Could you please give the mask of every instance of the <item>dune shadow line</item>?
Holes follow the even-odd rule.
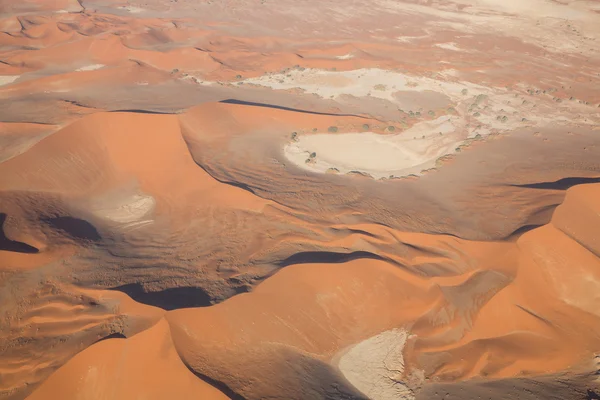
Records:
[[[96,228],[90,222],[78,218],[66,216],[46,218],[43,220],[51,227],[56,230],[60,231],[74,239],[89,241],[97,241],[101,239],[101,236]]]
[[[585,177],[570,177],[566,178],[563,178],[556,181],[546,182],[542,182],[526,184],[513,184],[509,186],[515,187],[535,189],[550,190],[566,190],[574,186],[582,184],[600,183],[600,177],[593,178]]]
[[[397,265],[396,261],[365,251],[357,251],[349,253],[343,253],[323,251],[310,251],[306,252],[302,252],[296,253],[276,264],[281,268],[297,264],[320,263],[326,264],[333,263],[343,263],[359,259],[369,259],[388,262]]]
[[[29,254],[35,254],[40,252],[37,248],[25,243],[11,240],[5,235],[3,227],[5,222],[7,218],[7,214],[3,213],[0,213],[0,250]]]
[[[332,116],[340,116],[355,117],[365,119],[370,119],[367,117],[355,114],[334,113],[330,113],[313,111],[305,110],[282,106],[264,103],[253,102],[234,99],[228,99],[220,101],[220,103],[242,105],[275,109],[287,111],[317,115]]]
[[[204,307],[212,305],[212,300],[206,291],[199,287],[180,287],[170,288],[158,291],[148,291],[139,283],[133,283],[111,288],[111,290],[117,290],[123,292],[137,302],[144,304],[161,308],[168,311],[183,308],[200,307]]]

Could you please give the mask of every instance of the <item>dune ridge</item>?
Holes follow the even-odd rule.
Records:
[[[12,400],[57,398],[356,399],[592,399],[598,397],[599,303],[600,93],[600,14],[592,2],[457,0],[442,2],[329,0],[320,2],[156,0],[0,1],[0,375],[0,397]]]

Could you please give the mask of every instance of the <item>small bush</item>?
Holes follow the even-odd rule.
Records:
[[[435,112],[431,110],[429,112],[428,110],[428,115],[432,117],[436,116],[435,115]]]
[[[368,130],[369,129],[369,125],[367,124],[363,124],[363,126],[362,126],[364,130]]]
[[[478,112],[476,112],[472,115],[475,117],[479,117],[481,114]]]
[[[338,132],[338,128],[335,126],[331,126],[328,128],[328,132],[333,133],[334,133]]]
[[[312,152],[309,157],[309,158],[314,159],[316,156],[316,152]]]
[[[461,93],[462,95],[466,95],[468,94],[468,90],[466,89],[462,89]]]
[[[295,141],[297,138],[297,132],[292,132],[291,137],[291,139]]]
[[[319,130],[317,128],[313,128],[312,130],[313,132],[317,132]]]
[[[392,132],[395,131],[395,127],[393,126],[388,126],[388,130]]]
[[[240,74],[236,75],[236,79],[242,79],[242,75],[238,75]]]

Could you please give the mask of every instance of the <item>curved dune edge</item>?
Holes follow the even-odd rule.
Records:
[[[410,388],[402,383],[404,369],[403,350],[408,334],[400,329],[395,329],[381,333],[352,346],[343,352],[337,363],[338,367],[346,379],[370,399],[375,400],[414,400],[414,395]]]
[[[56,189],[56,177],[69,171],[69,179],[61,180],[61,192],[98,206],[97,217],[127,233],[133,218],[160,220],[168,209],[170,217],[187,218],[187,202],[221,208],[224,215],[249,216],[264,215],[277,218],[288,227],[301,225],[315,231],[313,239],[302,238],[302,246],[323,241],[318,252],[294,250],[303,257],[290,257],[281,270],[256,268],[254,273],[270,276],[249,293],[240,294],[212,307],[187,308],[166,312],[176,353],[195,374],[215,384],[228,395],[235,393],[252,398],[276,396],[278,388],[291,384],[299,372],[285,362],[289,356],[307,368],[303,379],[313,382],[311,389],[317,396],[330,390],[334,381],[345,393],[360,397],[360,388],[342,374],[333,359],[341,350],[403,326],[413,334],[403,352],[406,365],[403,380],[424,373],[427,377],[450,382],[478,377],[505,378],[521,374],[536,375],[564,370],[591,356],[598,343],[592,328],[598,323],[595,309],[598,299],[586,295],[594,284],[596,267],[589,273],[584,266],[595,265],[593,231],[584,227],[597,216],[595,203],[585,199],[597,197],[597,184],[571,187],[550,223],[521,234],[516,241],[470,241],[446,235],[412,233],[366,222],[354,225],[336,224],[338,231],[319,228],[285,212],[289,211],[238,187],[219,182],[195,163],[189,150],[196,144],[184,140],[177,116],[108,113],[93,115],[39,142],[29,151],[2,164],[21,173],[49,165],[57,169],[31,180],[43,202],[30,195],[10,204],[11,219],[27,205],[51,204],[55,213],[65,200],[48,197],[48,188]],[[86,216],[99,227],[98,237],[89,238],[70,231],[68,245],[83,252],[90,240],[101,242],[103,222]],[[107,204],[114,200],[114,210],[128,209],[141,200],[141,212],[126,213],[127,218],[103,218]],[[21,194],[22,184],[19,174],[3,173],[0,179],[5,189]],[[12,241],[36,243],[9,224],[3,228]],[[121,145],[124,140],[138,144],[142,157],[135,159]],[[59,243],[65,232],[61,229],[45,233],[48,246]],[[122,285],[112,285],[144,302],[152,299]],[[337,252],[356,255],[320,263],[311,257],[330,257]],[[573,265],[565,266],[562,250],[573,256]],[[199,114],[184,115],[185,129],[192,129],[189,119]],[[328,375],[326,383],[312,379],[321,372]],[[65,215],[79,215],[77,209],[64,207]],[[283,373],[279,387],[273,384],[273,376]],[[155,273],[180,272],[176,269],[160,268]],[[263,371],[252,367],[258,363],[271,366]],[[301,399],[302,387],[289,386]],[[127,189],[114,198],[114,186]],[[154,240],[161,238],[149,224]],[[123,276],[120,259],[116,276]],[[238,271],[224,271],[238,278]],[[111,271],[101,264],[103,275]],[[211,272],[217,281],[220,271]],[[238,222],[236,234],[244,227]],[[219,232],[214,225],[209,233]],[[149,195],[156,203],[146,202]]]
[[[27,398],[31,400],[55,398],[70,399],[125,399],[142,398],[146,399],[185,398],[197,398],[215,400],[229,398],[218,390],[198,379],[186,368],[175,351],[170,335],[168,323],[162,318],[156,325],[129,339],[108,339],[93,345],[77,355],[66,364],[60,368],[35,391]]]
[[[377,134],[372,132],[329,134],[307,134],[298,136],[295,141],[284,146],[283,150],[285,157],[299,167],[313,172],[324,173],[338,173],[345,174],[355,172],[368,175],[376,179],[399,177],[410,175],[420,175],[422,171],[435,167],[438,159],[443,156],[455,153],[463,141],[454,122],[449,117],[441,117],[433,121],[420,123],[399,134]]]
[[[600,9],[594,2],[469,0],[422,2],[397,0],[302,2],[289,0],[177,1],[52,0],[3,0],[0,21],[0,397],[8,400],[100,398],[316,399],[347,400],[410,396],[423,400],[598,399],[597,366],[590,362],[600,349],[599,143],[600,109]],[[480,136],[488,139],[428,175],[423,172]],[[355,173],[383,180],[339,179],[322,173]],[[423,174],[422,178],[387,181],[383,178]],[[354,365],[367,365],[362,374]]]

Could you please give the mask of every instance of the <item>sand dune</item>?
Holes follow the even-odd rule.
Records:
[[[0,394],[6,399],[162,399],[166,398],[239,399],[590,399],[598,397],[599,308],[600,118],[600,15],[594,2],[455,0],[446,3],[401,1],[341,2],[147,0],[143,2],[105,0],[0,2]]]

